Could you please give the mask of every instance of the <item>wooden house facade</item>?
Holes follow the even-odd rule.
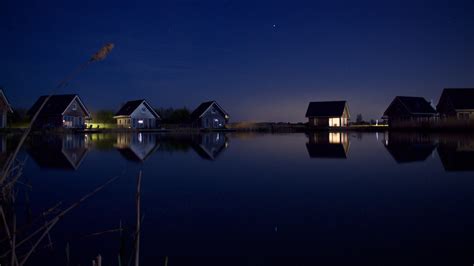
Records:
[[[228,113],[215,101],[210,101],[200,104],[190,115],[191,119],[191,123],[192,127],[200,128],[205,129],[221,129],[225,127],[230,118]]]
[[[130,101],[124,104],[116,114],[115,113],[114,119],[116,119],[118,128],[144,129],[150,129],[157,128],[161,119],[157,113],[152,107],[146,100],[133,100],[135,101]]]

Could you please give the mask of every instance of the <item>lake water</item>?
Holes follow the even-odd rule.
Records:
[[[59,208],[64,209],[114,176],[120,177],[66,215],[50,232],[52,247],[48,247],[49,241],[46,237],[30,260],[30,265],[66,265],[67,254],[72,265],[89,265],[96,254],[101,254],[105,265],[117,265],[119,249],[127,263],[134,249],[133,238],[135,232],[137,175],[142,170],[141,207],[140,259],[143,265],[165,265],[165,255],[169,265],[199,265],[204,262],[208,265],[314,265],[314,261],[325,261],[350,263],[361,260],[380,265],[419,265],[429,261],[460,263],[471,266],[474,261],[474,136],[458,134],[325,132],[312,134],[276,134],[210,133],[201,135],[133,134],[93,134],[34,136],[27,142],[18,159],[26,161],[21,183],[17,185],[16,210],[18,224],[37,228],[44,220],[35,220],[42,212],[60,203]],[[9,153],[11,137],[2,136],[2,154]],[[113,229],[123,228],[122,235]],[[3,241],[2,254],[7,249]]]

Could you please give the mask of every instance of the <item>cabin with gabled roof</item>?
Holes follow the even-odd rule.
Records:
[[[157,128],[161,119],[160,117],[150,104],[146,100],[142,99],[140,100],[136,100],[125,103],[115,115],[114,118],[117,122],[117,127],[121,128],[142,129],[150,129]]]
[[[28,114],[31,118],[39,111],[38,116],[33,125],[36,128],[85,128],[86,120],[92,119],[90,113],[80,98],[77,94],[67,94],[63,95],[52,95],[48,100],[48,96],[41,96],[29,110]],[[45,103],[42,109],[40,109],[44,102]]]
[[[348,122],[350,118],[350,114],[348,106],[346,101],[323,101],[321,102],[310,102],[307,109],[306,114],[306,118],[308,118],[308,125],[311,127],[344,127],[348,126]]]
[[[228,113],[215,101],[209,101],[201,104],[191,113],[190,117],[192,126],[195,127],[205,129],[221,129],[225,127],[230,118]]]
[[[437,106],[437,110],[439,113],[441,118],[446,119],[463,120],[474,121],[474,88],[447,88],[443,90],[443,91]]]
[[[437,116],[437,112],[426,99],[422,97],[400,96],[396,96],[384,113],[383,118],[387,120],[389,125],[393,127],[418,127],[427,126],[436,120]]]
[[[6,128],[7,126],[7,119],[8,113],[13,113],[13,110],[11,106],[2,89],[0,89],[0,128]]]

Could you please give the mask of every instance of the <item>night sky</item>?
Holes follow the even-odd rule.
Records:
[[[116,109],[127,100],[146,98],[156,107],[195,107],[202,101],[215,99],[231,114],[231,121],[245,120],[260,121],[303,121],[308,101],[331,100],[348,100],[353,120],[359,112],[367,119],[380,117],[395,95],[422,96],[436,103],[443,87],[474,87],[474,1],[294,1],[204,1],[156,1],[133,3],[129,1],[44,1],[0,0],[0,82],[13,106],[28,108],[40,95],[50,93],[60,80],[78,65],[84,62],[105,43],[114,42],[115,48],[105,61],[95,63],[70,84],[56,93],[78,93],[91,110],[104,109]]]

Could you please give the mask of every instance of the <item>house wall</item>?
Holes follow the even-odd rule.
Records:
[[[323,117],[310,117],[309,119],[309,123],[311,126],[322,127],[343,127],[347,126],[348,122],[348,118],[346,117],[329,117],[331,118]]]
[[[142,128],[147,129],[157,128],[158,126],[158,120],[154,118],[138,118],[126,117],[116,118],[117,122],[117,127],[120,128],[129,128],[138,129]]]
[[[313,126],[321,127],[325,127],[329,126],[329,118],[322,117],[320,118],[314,117],[310,117],[309,120],[309,124]]]
[[[458,110],[457,112],[456,110],[456,115],[457,119],[462,120],[474,120],[474,110]]]
[[[68,128],[81,128],[85,127],[86,118],[88,115],[86,111],[82,107],[77,98],[68,106],[68,107],[64,112],[62,117],[63,127]]]
[[[131,127],[134,128],[155,128],[156,126],[156,118],[153,114],[146,106],[143,102],[142,104],[138,105],[140,106],[131,114],[130,118],[131,120]]]
[[[220,111],[219,111],[213,106],[210,108],[201,116],[200,121],[200,127],[203,128],[224,128],[226,124],[226,120],[225,118]]]
[[[63,127],[63,116],[61,115],[58,115],[54,116],[38,116],[35,122],[34,123],[34,127],[37,128],[56,128]]]
[[[148,108],[142,102],[130,116],[117,118],[117,126],[120,128],[132,128],[136,129],[141,128],[158,128],[158,120]]]

